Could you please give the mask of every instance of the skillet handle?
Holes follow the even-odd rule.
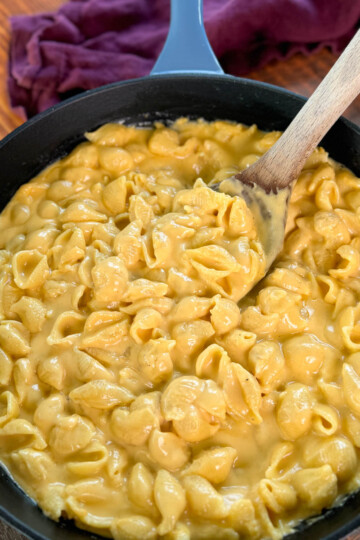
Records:
[[[223,74],[223,70],[218,62],[209,42],[205,30],[203,20],[202,0],[171,0],[171,17],[169,33],[163,49],[150,75],[157,74],[182,73],[186,72],[207,73],[214,73]]]

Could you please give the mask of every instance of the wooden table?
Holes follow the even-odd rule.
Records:
[[[248,74],[249,78],[255,79],[285,87],[293,91],[306,96],[310,95],[335,61],[336,57],[327,49],[306,58],[298,54],[283,62],[273,62],[261,69]],[[9,31],[8,16],[16,14],[29,14],[44,11],[54,10],[64,2],[64,0],[0,0],[0,139],[22,123],[21,119],[11,111],[7,94],[6,85],[8,54]],[[24,536],[0,521],[0,540],[26,540]],[[360,98],[359,97],[346,112],[345,116],[360,125]],[[343,539],[346,540],[360,540],[360,529]]]

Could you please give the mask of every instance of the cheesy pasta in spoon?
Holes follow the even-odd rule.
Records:
[[[78,526],[117,540],[280,539],[303,519],[317,514],[360,486],[360,180],[318,148],[308,160],[292,194],[284,248],[265,278],[252,289],[265,272],[266,260],[253,217],[243,199],[212,191],[210,186],[244,169],[266,151],[280,135],[229,122],[180,119],[169,127],[162,124],[140,128],[111,123],[85,136],[88,140],[19,189],[0,216],[0,459],[9,472],[51,519],[73,518]]]

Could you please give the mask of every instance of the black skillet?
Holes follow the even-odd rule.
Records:
[[[254,81],[224,75],[210,47],[203,27],[201,0],[172,0],[172,21],[167,43],[150,77],[110,85],[84,93],[57,106],[53,107],[24,124],[0,142],[0,208],[4,207],[22,183],[27,182],[46,165],[64,155],[83,139],[83,133],[110,121],[122,120],[128,123],[150,123],[156,120],[170,121],[181,116],[202,117],[208,120],[227,119],[248,124],[256,123],[259,128],[266,130],[284,130],[303,104],[304,98],[277,87]],[[79,540],[99,537],[78,529],[70,522],[64,521],[57,523],[45,517],[37,507],[0,468],[0,516],[33,540]],[[326,512],[318,519],[303,522],[294,534],[287,536],[288,540],[333,540],[341,538],[360,525],[360,492],[346,498],[341,506]],[[343,118],[335,124],[322,143],[333,158],[349,167],[355,174],[360,175],[360,128]]]

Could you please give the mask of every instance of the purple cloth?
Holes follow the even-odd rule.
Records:
[[[147,75],[161,50],[168,30],[169,12],[169,0],[70,0],[56,12],[31,16],[16,16],[11,19],[12,33],[8,85],[12,106],[25,116],[31,116],[58,102],[65,97],[80,90],[93,88],[111,82]],[[204,16],[207,33],[214,50],[226,72],[240,76],[275,58],[284,58],[298,51],[307,54],[325,45],[337,53],[347,44],[358,26],[360,18],[360,0],[204,0]]]

